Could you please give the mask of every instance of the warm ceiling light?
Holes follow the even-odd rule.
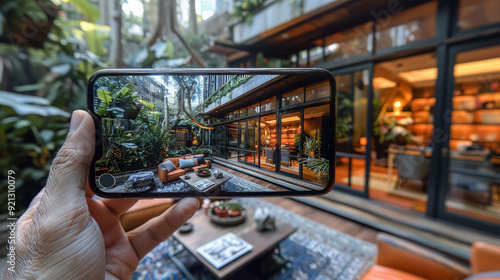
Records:
[[[454,72],[455,76],[463,76],[488,73],[500,71],[500,58],[494,58],[488,59],[483,60],[464,63],[457,64],[454,68]]]
[[[300,121],[300,118],[296,116],[291,116],[293,117],[282,118],[281,122],[283,123],[290,122]]]
[[[431,68],[410,71],[399,73],[399,77],[404,79],[411,83],[418,82],[433,80],[437,79],[437,70],[436,66]]]
[[[373,87],[377,89],[379,89],[392,88],[396,86],[396,83],[386,78],[382,77],[375,77],[373,80]]]
[[[483,74],[487,73],[500,72],[500,58],[492,58],[488,59],[457,64],[456,64],[454,68],[454,76],[459,77],[473,75]],[[437,77],[437,70],[436,66],[431,68],[410,71],[399,73],[399,77],[404,79],[411,83],[416,82],[435,80]]]
[[[367,145],[367,138],[365,137],[361,137],[360,140],[360,145],[364,146]]]
[[[400,101],[396,101],[394,104],[394,105],[396,108],[400,108],[401,106],[401,102]]]

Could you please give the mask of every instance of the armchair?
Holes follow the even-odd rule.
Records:
[[[471,266],[472,270],[468,267],[430,249],[425,248],[404,240],[382,233],[377,236],[378,253],[375,265],[370,268],[363,276],[361,280],[389,279],[394,280],[404,279],[407,280],[421,280],[425,279],[434,280],[442,279],[491,280],[495,279],[500,280],[500,247],[490,244],[482,242],[475,242],[472,248],[471,259]]]

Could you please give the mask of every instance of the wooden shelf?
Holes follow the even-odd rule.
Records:
[[[473,122],[475,123],[453,123],[450,125],[500,125],[500,123],[479,123]]]
[[[476,141],[468,139],[454,138],[450,138],[450,141],[468,141],[482,143],[495,143],[500,142],[500,140],[491,141],[481,140],[474,140]]]

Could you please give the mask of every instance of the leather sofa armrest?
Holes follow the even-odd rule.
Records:
[[[450,279],[463,279],[470,274],[470,270],[462,264],[450,259],[443,255],[435,251],[425,248],[404,240],[387,234],[379,233],[377,237],[378,253],[376,262],[379,265],[407,272],[429,280]]]
[[[472,247],[471,258],[471,266],[473,273],[479,273],[493,271],[500,271],[500,247],[495,245],[480,241],[474,243]]]
[[[167,181],[168,170],[161,168],[158,164],[158,177],[159,177],[161,182],[164,183],[168,182]]]

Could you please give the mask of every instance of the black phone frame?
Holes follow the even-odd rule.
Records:
[[[185,197],[208,198],[258,197],[267,197],[316,196],[320,196],[329,192],[333,189],[335,180],[335,162],[336,98],[337,94],[335,77],[328,71],[320,68],[186,68],[172,69],[168,68],[166,69],[106,69],[98,71],[89,78],[87,90],[87,110],[94,120],[95,132],[95,151],[90,168],[89,176],[89,184],[92,191],[99,196],[105,198],[180,198]],[[194,192],[196,191],[177,193],[109,193],[101,191],[96,184],[95,166],[95,162],[102,157],[102,132],[101,117],[94,110],[94,84],[99,77],[106,76],[156,75],[245,75],[243,74],[260,75],[321,75],[330,81],[330,105],[331,129],[328,130],[327,135],[330,142],[330,161],[329,180],[324,190],[294,191],[256,192],[224,192],[223,195],[214,195],[210,193]]]

